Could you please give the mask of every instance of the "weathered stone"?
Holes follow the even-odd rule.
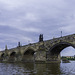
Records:
[[[56,61],[59,62],[60,60],[60,52],[65,48],[71,46],[74,48],[75,48],[75,34],[71,35],[70,35],[57,38],[54,38],[50,40],[47,40],[43,41],[43,40],[39,42],[35,43],[22,46],[21,47],[19,42],[19,47],[14,48],[10,49],[6,49],[8,48],[6,47],[5,51],[0,51],[0,61],[5,61],[9,62],[14,61],[15,62],[19,61],[24,62],[32,62],[30,61],[34,62],[38,61],[51,62],[51,61],[56,62]],[[11,56],[12,54],[12,58]]]

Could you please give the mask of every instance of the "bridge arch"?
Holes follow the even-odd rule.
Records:
[[[5,55],[5,53],[2,53],[1,56],[2,59]]]
[[[12,57],[16,56],[16,52],[11,52],[10,55]]]
[[[28,49],[24,51],[23,55],[23,59],[22,60],[26,62],[29,62],[27,61],[32,62],[34,61],[34,56],[35,50],[32,48],[28,48]]]
[[[57,43],[50,48],[50,50],[49,50],[52,55],[54,55],[58,54],[56,55],[60,54],[61,51],[66,48],[70,46],[72,46],[74,49],[75,47],[72,43],[64,42],[60,42],[58,43]]]
[[[17,55],[15,51],[14,51],[10,53],[9,58],[9,62],[13,62],[16,61],[16,55]]]

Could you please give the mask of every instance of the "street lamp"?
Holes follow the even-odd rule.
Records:
[[[61,38],[62,36],[62,30],[61,32]]]

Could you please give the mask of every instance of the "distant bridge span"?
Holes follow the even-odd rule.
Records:
[[[74,48],[75,48],[75,34],[71,34],[73,35],[69,35],[57,38],[54,38],[50,40],[43,41],[43,35],[40,35],[39,38],[39,42],[31,44],[31,43],[27,45],[21,46],[20,47],[20,42],[18,46],[18,47],[10,49],[7,49],[7,46],[4,51],[0,51],[0,61],[13,62],[20,62],[18,61],[23,62],[40,62],[38,61],[42,62],[40,61],[45,62],[60,62],[60,52],[65,48],[71,46]]]

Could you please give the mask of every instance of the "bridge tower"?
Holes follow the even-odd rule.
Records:
[[[43,34],[40,34],[39,37],[39,42],[42,42],[43,40]]]
[[[21,45],[19,41],[18,43],[18,47],[22,46]]]

